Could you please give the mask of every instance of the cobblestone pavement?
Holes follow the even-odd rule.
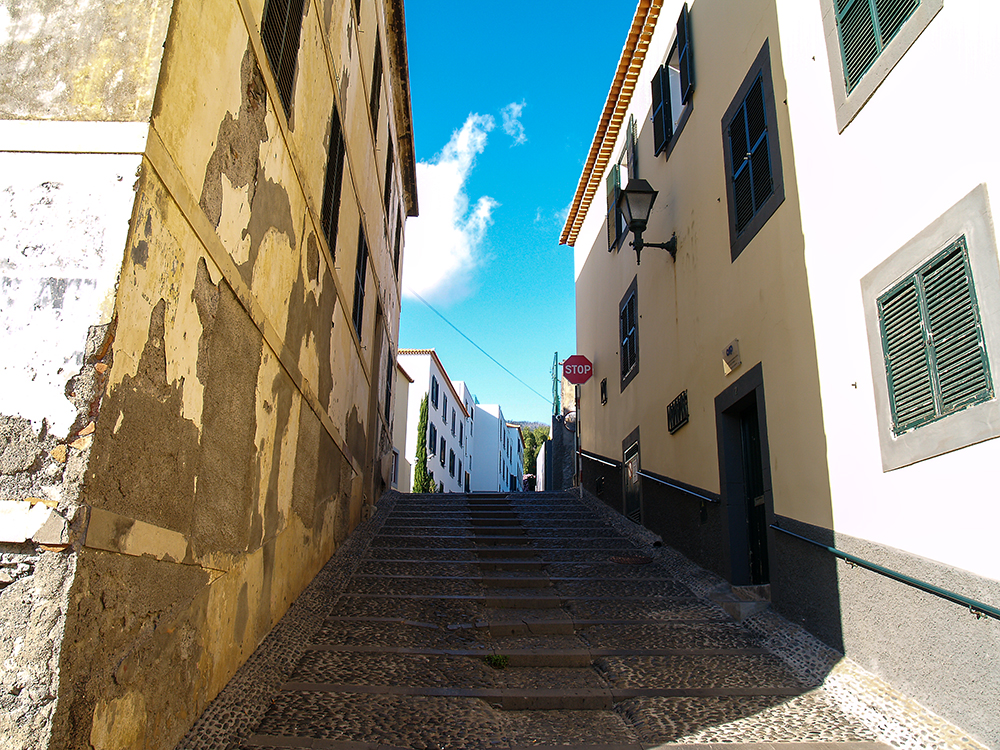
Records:
[[[180,743],[177,750],[227,750],[317,748],[330,750],[574,748],[636,750],[666,746],[788,747],[872,750],[879,748],[984,750],[959,732],[767,609],[736,623],[712,597],[724,588],[722,579],[698,567],[595,499],[564,492],[512,495],[386,495],[374,515],[352,535]]]

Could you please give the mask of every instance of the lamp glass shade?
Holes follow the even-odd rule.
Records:
[[[619,199],[619,206],[630,229],[642,231],[646,227],[651,209],[658,192],[644,179],[630,179],[627,185],[621,192]]]

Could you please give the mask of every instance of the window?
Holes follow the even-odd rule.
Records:
[[[399,475],[399,451],[394,448],[392,452],[391,482],[392,487],[398,487]]]
[[[456,413],[454,409],[452,409],[451,418],[451,431],[454,436],[456,433]]]
[[[439,452],[441,466],[445,466],[446,456],[446,440],[442,437],[440,440],[440,454]]]
[[[264,47],[275,80],[286,117],[290,117],[292,97],[303,17],[304,0],[267,0],[262,19],[261,32]]]
[[[734,262],[737,258],[782,202],[784,197],[768,42],[763,46],[725,115],[722,121],[730,228],[731,257]]]
[[[919,5],[919,0],[897,0],[890,2],[871,0],[836,0],[837,11],[836,20],[840,42],[847,92],[852,90]]]
[[[384,193],[383,198],[387,224],[391,221],[390,212],[390,203],[392,192],[392,183],[394,159],[393,147],[393,143],[390,138],[387,150],[386,164],[384,186]]]
[[[668,157],[674,142],[686,122],[692,108],[691,96],[694,90],[693,61],[688,8],[685,2],[676,25],[676,37],[666,61],[657,71],[652,80],[652,115],[654,138],[654,156],[666,152]]]
[[[442,406],[442,421],[447,425],[448,400],[446,393],[443,397]]]
[[[428,448],[430,456],[434,454],[437,446],[437,431],[435,425],[429,423],[428,428]]]
[[[335,257],[341,198],[342,180],[345,158],[345,145],[342,128],[336,106],[334,105],[331,118],[329,145],[323,197],[321,208],[321,224],[328,246],[331,258]]]
[[[372,80],[371,84],[370,101],[370,111],[371,119],[375,140],[377,142],[379,129],[378,118],[380,106],[382,75],[382,59],[380,37],[376,34]]]
[[[432,375],[431,380],[430,399],[432,404],[436,408],[438,407],[439,395],[439,386],[438,382],[437,377]]]
[[[607,389],[607,378],[603,378],[600,384],[600,401],[602,405],[606,405],[608,400]]]
[[[869,347],[883,470],[889,471],[1000,435],[1000,402],[996,399],[993,379],[997,371],[1000,340],[1000,270],[985,184],[979,186],[864,277],[861,284]]]
[[[459,460],[458,463],[458,475],[460,480],[460,482],[463,475],[463,464],[461,460]]]
[[[966,238],[962,236],[877,301],[885,360],[893,429],[896,435],[993,397],[993,391],[969,261]]]
[[[835,106],[838,130],[844,130],[943,6],[944,0],[820,0]]]
[[[455,473],[456,463],[456,456],[454,450],[450,450],[449,453],[449,472],[450,476],[454,477],[456,472]]]
[[[395,234],[393,256],[393,268],[398,280],[399,276],[399,268],[401,245],[403,225],[404,221],[401,208],[397,213],[397,220]]]
[[[637,306],[637,278],[636,276],[620,302],[619,317],[621,378],[621,390],[625,389],[638,372]]]
[[[608,248],[610,252],[619,248],[627,232],[627,227],[623,214],[618,207],[618,200],[621,192],[623,179],[627,183],[630,176],[637,176],[636,162],[636,124],[634,118],[630,118],[626,131],[626,142],[616,164],[611,167],[606,181],[608,214],[607,224],[608,236]]]
[[[362,335],[366,275],[368,256],[368,249],[362,226],[359,230],[358,250],[356,267],[354,299],[352,318],[359,340]]]
[[[384,414],[387,425],[391,423],[391,405],[394,363],[390,352],[388,359],[386,377],[385,402],[384,407]]]
[[[459,430],[458,437],[459,445],[461,446],[463,445],[464,429],[464,422],[459,422]]]

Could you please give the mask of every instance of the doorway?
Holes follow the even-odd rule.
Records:
[[[728,550],[728,568],[732,585],[763,585],[770,583],[769,548],[770,524],[773,517],[773,504],[766,424],[762,367],[758,364],[716,398],[716,409],[724,526]]]
[[[623,442],[623,470],[624,492],[624,515],[634,522],[642,524],[642,507],[640,469],[639,436],[638,427]]]

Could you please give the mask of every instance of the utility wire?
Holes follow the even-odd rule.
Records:
[[[422,297],[411,288],[406,291],[414,296],[477,349],[502,369],[535,394],[544,400],[547,404],[551,404],[551,398],[543,395],[529,385],[501,363],[470,338]]]

